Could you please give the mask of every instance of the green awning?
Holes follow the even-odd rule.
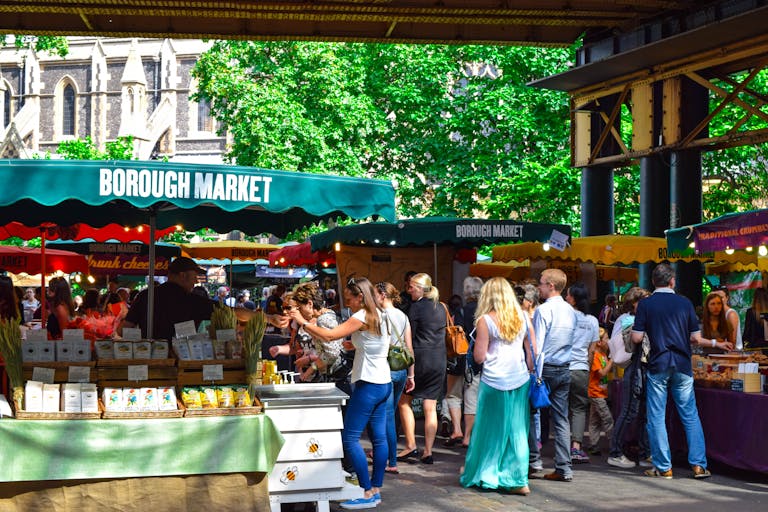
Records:
[[[474,247],[497,243],[510,243],[528,241],[547,242],[554,229],[571,237],[571,226],[562,224],[531,223],[512,220],[469,219],[437,217],[422,218],[401,220],[395,223],[379,222],[344,226],[311,236],[310,240],[313,251],[332,248],[336,242],[348,245],[393,246],[398,247],[448,244],[463,247]]]
[[[66,225],[82,222],[95,227],[118,221],[126,225],[147,223],[151,214],[155,214],[157,228],[179,225],[190,231],[207,227],[221,233],[237,229],[249,234],[268,232],[279,236],[322,220],[340,217],[363,218],[380,217],[392,222],[395,218],[393,185],[387,181],[231,166],[141,161],[4,160],[0,160],[0,180],[6,185],[0,188],[0,223],[19,221],[31,226],[49,222]]]
[[[666,236],[669,251],[693,252],[697,254],[708,253],[730,249],[743,249],[768,245],[768,209],[746,211],[726,214],[707,222],[666,230]]]

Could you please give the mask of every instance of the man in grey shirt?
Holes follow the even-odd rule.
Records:
[[[574,309],[560,296],[567,283],[566,273],[558,269],[547,269],[542,272],[539,281],[540,298],[545,301],[534,311],[533,323],[536,339],[541,341],[541,349],[544,353],[544,360],[542,376],[550,391],[550,420],[554,428],[555,440],[555,471],[544,475],[545,479],[559,481],[572,481],[573,477],[570,449],[570,427],[568,413],[570,378],[570,364],[572,343],[577,323]],[[530,466],[534,471],[542,467],[540,452],[536,443],[534,434],[530,449]]]

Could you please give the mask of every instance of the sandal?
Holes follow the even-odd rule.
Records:
[[[526,496],[530,494],[530,490],[528,486],[522,486],[524,487],[519,487],[511,488],[508,490],[509,494],[517,495]]]
[[[448,447],[452,447],[456,445],[462,444],[463,440],[463,437],[451,437],[444,441],[444,446]]]
[[[385,473],[394,474],[398,474],[400,473],[397,467],[391,467],[387,466],[386,468],[385,466]]]

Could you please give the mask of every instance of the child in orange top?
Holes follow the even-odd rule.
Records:
[[[608,357],[608,334],[602,326],[599,330],[600,338],[596,345],[590,371],[588,390],[588,394],[590,402],[589,431],[590,447],[587,452],[592,455],[600,455],[600,451],[598,446],[601,430],[606,432],[606,436],[610,439],[613,422],[612,416],[606,400],[608,396],[608,381],[607,376],[612,366],[612,362]]]

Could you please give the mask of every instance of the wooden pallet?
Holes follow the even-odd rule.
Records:
[[[97,383],[100,388],[111,387],[135,387],[139,385],[143,387],[169,387],[178,385],[178,371],[175,365],[176,359],[99,359],[96,366],[97,374]],[[146,365],[148,369],[148,379],[139,382],[128,380],[128,366]]]
[[[247,382],[245,368],[245,363],[243,359],[226,359],[222,360],[177,360],[178,374],[178,384],[179,390],[185,386],[219,385],[236,384],[243,384]],[[203,380],[203,365],[221,365],[223,369],[223,379],[212,382]]]

